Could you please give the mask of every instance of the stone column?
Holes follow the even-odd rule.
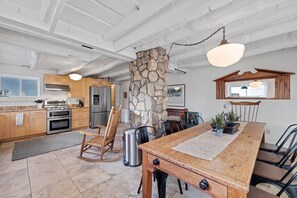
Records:
[[[129,97],[130,119],[131,117],[130,123],[132,127],[137,127],[143,125],[149,125],[155,127],[158,135],[161,131],[161,125],[167,118],[167,103],[168,99],[167,94],[168,70],[168,58],[166,52],[163,48],[158,47],[158,48],[151,49],[146,51],[137,52],[137,59],[130,63],[129,71],[130,69],[131,80],[129,90]]]

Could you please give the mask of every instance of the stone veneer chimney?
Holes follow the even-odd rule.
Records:
[[[143,125],[149,125],[155,127],[157,132],[156,136],[161,135],[161,125],[167,118],[167,103],[168,99],[167,94],[168,70],[168,58],[166,54],[166,50],[159,47],[145,51],[137,52],[137,59],[130,63],[129,71],[130,69],[131,80],[129,90],[129,97],[130,119],[130,123],[132,127],[137,127]]]

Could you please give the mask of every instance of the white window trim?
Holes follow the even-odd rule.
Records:
[[[0,78],[2,77],[15,78],[19,78],[20,80],[20,85],[19,89],[20,96],[9,96],[9,98],[33,98],[40,97],[40,86],[41,88],[40,84],[41,80],[40,82],[40,77],[30,76],[13,75],[9,74],[0,74]],[[37,96],[24,96],[20,95],[22,94],[22,79],[27,80],[37,80]],[[0,81],[0,88],[1,86],[1,79]]]

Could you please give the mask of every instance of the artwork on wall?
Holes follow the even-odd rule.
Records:
[[[183,107],[185,107],[185,84],[177,84],[173,85],[169,85],[167,86],[168,102],[168,106]]]

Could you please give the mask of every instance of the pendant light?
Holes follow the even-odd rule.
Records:
[[[207,52],[207,58],[210,64],[214,66],[221,67],[226,67],[236,63],[237,62],[241,59],[244,53],[245,47],[243,44],[233,43],[228,43],[228,42],[225,38],[225,27],[223,26],[206,38],[196,43],[186,44],[176,43],[172,43],[170,47],[170,49],[168,55],[169,56],[171,50],[173,46],[173,45],[186,46],[193,46],[198,45],[204,42],[209,39],[222,29],[223,31],[223,38],[219,46],[216,47]]]
[[[262,82],[260,81],[254,80],[256,81],[254,81],[250,83],[249,84],[250,87],[255,88],[260,88],[262,84]]]
[[[82,75],[75,73],[71,73],[73,74],[69,74],[70,79],[74,80],[75,81],[81,80],[82,76]]]

